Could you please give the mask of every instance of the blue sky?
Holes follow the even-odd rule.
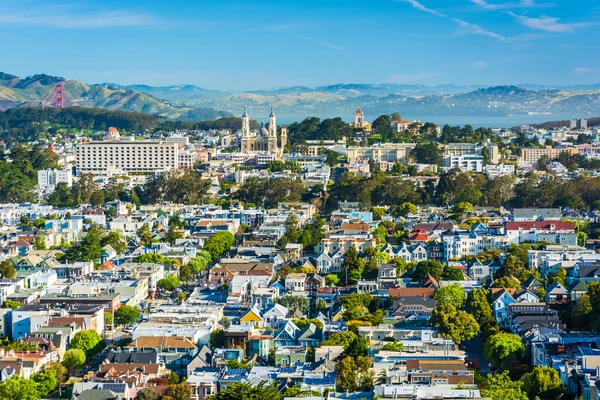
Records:
[[[0,70],[22,76],[38,73],[47,73],[90,83],[111,82],[126,84],[143,83],[153,85],[192,84],[219,90],[253,90],[295,85],[311,86],[338,83],[483,84],[583,84],[600,83],[600,3],[596,0],[288,0],[271,1],[191,0],[64,0],[0,0],[0,33],[4,48],[0,63]]]

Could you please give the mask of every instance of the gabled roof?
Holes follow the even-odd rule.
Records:
[[[582,281],[579,281],[570,286],[569,290],[572,292],[588,292],[589,288],[589,287],[586,283]]]
[[[298,341],[303,340],[316,340],[321,341],[322,339],[322,331],[317,326],[312,323],[309,324],[309,325],[304,328],[297,338]]]
[[[300,332],[300,329],[290,320],[288,320],[283,327],[276,331],[274,335],[274,339],[277,339],[283,332],[287,333],[290,339],[295,340],[297,336]]]
[[[564,287],[558,282],[554,282],[554,283],[550,285],[547,289],[547,294],[569,294],[568,290]]]

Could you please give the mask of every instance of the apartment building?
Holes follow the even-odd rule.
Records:
[[[547,147],[545,148],[525,148],[521,150],[521,162],[528,164],[533,164],[537,163],[539,159],[543,156],[548,156],[551,160],[557,158],[562,152],[566,152],[570,155],[579,154],[579,148],[557,148]]]
[[[179,168],[179,144],[171,143],[147,140],[149,141],[95,141],[79,144],[76,148],[76,165],[78,173],[104,173],[108,170],[119,170],[130,173],[144,173],[151,174]]]
[[[383,144],[377,144],[367,147],[357,147],[353,146],[348,148],[348,159],[349,163],[355,163],[357,160],[364,159],[374,160],[376,162],[405,162],[407,157],[412,149],[414,149],[416,145],[415,143],[385,143]]]
[[[459,156],[453,155],[445,156],[443,160],[443,167],[450,169],[459,168],[464,171],[476,172],[479,173],[483,172],[484,164],[483,156],[472,154],[470,155],[463,155]]]
[[[44,170],[38,170],[38,191],[43,192],[47,191],[50,192],[54,191],[58,183],[66,183],[68,187],[71,187],[73,183],[73,177],[72,170],[70,169],[59,170],[55,169],[48,169]]]

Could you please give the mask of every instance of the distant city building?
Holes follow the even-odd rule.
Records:
[[[474,154],[466,155],[456,156],[452,155],[444,157],[443,162],[443,167],[450,169],[458,168],[464,171],[479,172],[477,173],[483,172],[484,161],[482,156]]]
[[[492,165],[486,165],[485,169],[488,179],[492,179],[503,176],[509,175],[513,175],[515,172],[515,164],[494,164]]]
[[[416,144],[414,143],[386,143],[382,144],[376,144],[366,147],[359,147],[353,146],[348,148],[348,163],[354,163],[358,160],[363,159],[372,160],[378,163],[383,162],[405,162],[411,150],[415,148]]]
[[[558,158],[561,152],[566,152],[570,155],[579,153],[579,148],[557,148],[547,147],[545,148],[525,148],[521,150],[521,162],[529,164],[535,164],[542,156],[547,155],[551,160]]]
[[[490,164],[498,164],[500,161],[499,149],[497,145],[494,143],[489,142],[487,146],[490,160]]]
[[[280,159],[287,142],[287,128],[283,127],[281,133],[281,148],[278,147],[278,143],[276,117],[272,108],[267,129],[263,124],[258,131],[250,131],[250,120],[246,110],[242,116],[242,126],[241,149],[241,153],[259,153],[259,165],[274,159]],[[260,157],[261,152],[264,156]]]
[[[355,128],[362,129],[366,131],[370,131],[371,129],[371,124],[365,120],[364,114],[361,108],[358,108],[355,113],[354,118],[354,123],[351,125]]]
[[[189,137],[180,135],[175,135],[165,138],[165,143],[171,144],[172,143],[176,143],[181,146],[189,146],[190,142],[189,141]]]
[[[587,129],[588,127],[588,123],[587,119],[576,119],[570,121],[570,129]]]
[[[159,141],[124,141],[114,140],[112,141],[96,141],[83,143],[76,145],[76,167],[78,173],[103,173],[109,170],[120,170],[126,173],[142,173],[151,174],[178,168],[179,162],[179,146],[176,142],[170,144]]]
[[[42,170],[38,171],[38,191],[43,192],[52,192],[56,187],[57,183],[66,183],[68,187],[71,187],[73,182],[73,176],[71,168],[67,169],[60,170],[54,169],[50,169]]]

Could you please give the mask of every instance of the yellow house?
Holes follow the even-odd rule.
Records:
[[[263,320],[259,310],[255,308],[253,308],[247,312],[240,320],[240,324],[244,326],[255,326],[257,325],[262,327],[263,325]]]

